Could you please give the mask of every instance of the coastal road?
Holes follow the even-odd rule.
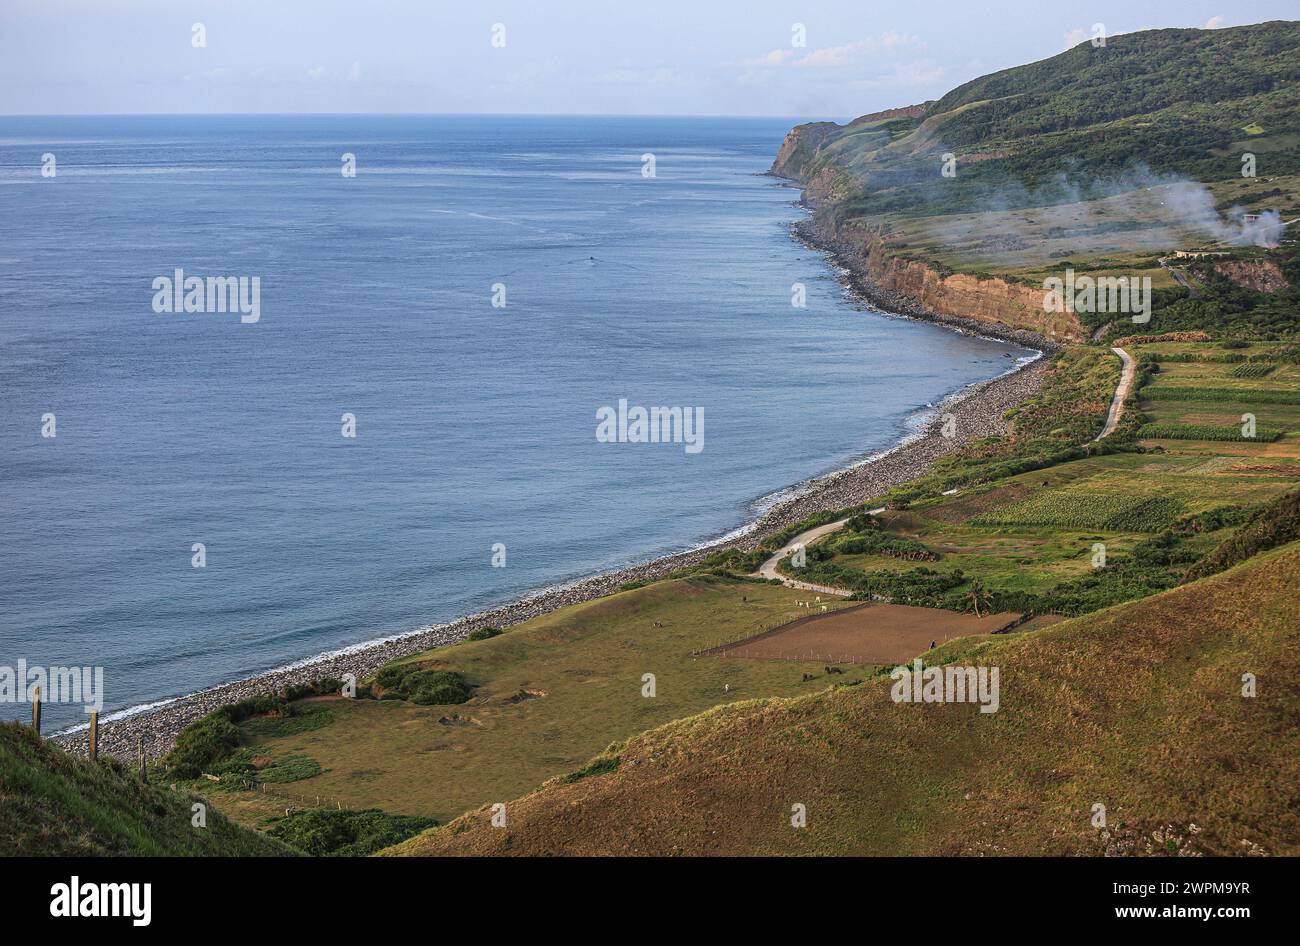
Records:
[[[778,572],[777,566],[780,561],[794,552],[801,545],[805,548],[843,527],[848,517],[810,529],[798,534],[762,564],[755,575],[770,580],[779,580],[788,587],[820,593],[847,596],[851,592],[792,579]],[[1136,374],[1136,363],[1127,351],[1118,347],[1112,347],[1112,351],[1120,358],[1122,365],[1121,376],[1113,397],[1103,429],[1094,442],[1109,436],[1117,427]],[[874,515],[884,512],[884,506],[868,511]],[[943,495],[955,494],[958,490],[950,490]]]
[[[852,592],[795,580],[777,572],[777,564],[784,558],[791,554],[800,546],[807,547],[825,536],[842,528],[847,521],[847,517],[830,523],[807,530],[794,536],[789,542],[763,563],[755,574],[769,580],[779,580],[786,586],[802,590],[841,596],[848,596]],[[874,515],[883,512],[884,506],[868,511]]]
[[[1111,350],[1120,357],[1122,364],[1122,373],[1110,406],[1107,419],[1102,431],[1093,441],[1099,441],[1114,432],[1122,415],[1124,405],[1135,376],[1135,362],[1126,350],[1116,347]]]

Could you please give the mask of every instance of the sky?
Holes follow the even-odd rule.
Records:
[[[868,0],[527,0],[520,2],[473,0],[0,0],[0,114],[245,113],[441,113],[751,115],[841,118],[932,99],[976,76],[1051,56],[1090,38],[1097,23],[1110,35],[1149,28],[1229,26],[1297,17],[1296,0],[1181,0],[1080,3],[1072,0],[927,0],[920,2]]]

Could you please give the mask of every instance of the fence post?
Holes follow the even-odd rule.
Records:
[[[94,762],[97,758],[98,722],[98,711],[92,711],[90,715],[89,738],[89,759]]]
[[[41,686],[36,686],[33,690],[32,713],[32,725],[39,739],[41,728]]]

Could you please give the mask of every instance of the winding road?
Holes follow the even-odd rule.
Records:
[[[807,547],[825,536],[842,528],[847,521],[847,517],[830,523],[810,529],[796,535],[784,546],[762,564],[756,574],[769,580],[779,580],[788,587],[820,593],[847,597],[851,592],[840,589],[799,581],[780,574],[777,570],[778,563],[801,546]],[[868,511],[874,515],[883,512],[885,507],[881,507]]]
[[[1135,376],[1135,363],[1129,353],[1121,348],[1115,347],[1110,350],[1120,357],[1122,364],[1121,377],[1116,389],[1103,430],[1093,441],[1099,441],[1114,432],[1122,416],[1124,405]]]
[[[829,595],[848,596],[850,592],[840,589],[796,580],[780,573],[777,569],[778,563],[801,546],[805,548],[843,527],[848,517],[806,530],[796,535],[786,544],[763,563],[754,575],[770,580],[778,580],[788,587]],[[1102,432],[1093,441],[1098,441],[1110,435],[1117,427],[1136,374],[1136,364],[1128,352],[1122,348],[1112,347],[1112,351],[1121,359],[1122,367],[1120,380],[1115,391]],[[874,516],[885,511],[885,506],[868,511]],[[957,492],[953,489],[944,495]]]

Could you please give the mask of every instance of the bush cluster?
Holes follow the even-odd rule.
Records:
[[[380,689],[379,698],[383,700],[397,699],[406,700],[419,705],[450,705],[463,703],[471,697],[472,688],[460,673],[452,671],[426,669],[417,664],[399,664],[385,667],[376,675],[375,683]]]

